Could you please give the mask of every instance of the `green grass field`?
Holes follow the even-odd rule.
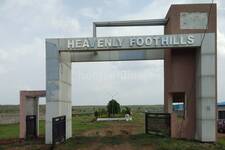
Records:
[[[104,127],[112,123],[102,122],[92,122],[93,118],[94,120],[92,113],[96,110],[101,109],[106,107],[104,106],[73,106],[72,109],[73,114],[84,114],[84,115],[80,115],[73,117],[72,124],[73,135],[76,135],[87,130]],[[143,116],[140,116],[141,112],[143,112],[147,110],[150,111],[157,112],[161,112],[163,107],[161,106],[163,105],[131,105],[133,106],[129,106],[136,116],[133,122],[134,123],[144,123]],[[0,125],[0,140],[3,139],[19,138],[19,124],[18,123],[14,124]],[[0,113],[18,113],[19,111],[19,106],[17,105],[0,105]],[[44,136],[45,131],[44,128],[45,125],[43,120],[42,120],[40,121],[39,122],[39,132],[41,136]],[[40,104],[39,109],[40,113],[45,113],[45,106]],[[126,106],[122,106],[122,108],[124,107]],[[87,114],[89,114],[90,115],[85,115]]]
[[[131,146],[127,148],[131,149],[140,150],[140,149],[159,150],[224,150],[225,146],[224,139],[220,139],[217,143],[213,144],[196,142],[196,141],[177,140],[164,137],[157,136],[144,134],[137,134],[135,135],[131,135],[128,137],[115,136],[111,137],[101,137],[103,138],[95,137],[74,137],[68,140],[65,144],[61,144],[56,147],[58,149],[69,149],[90,148],[89,144],[98,144],[97,149],[112,147],[112,148],[117,149],[117,145],[121,145],[122,149],[124,144],[126,149],[127,147],[127,142]]]
[[[72,118],[72,127],[73,137],[68,140],[64,143],[55,146],[54,149],[58,149],[61,150],[65,149],[86,150],[114,150],[112,149],[121,150],[225,150],[225,137],[220,137],[216,143],[202,143],[194,141],[171,139],[167,137],[157,136],[150,135],[144,134],[144,114],[138,111],[134,111],[133,117],[133,121],[127,122],[123,121],[119,122],[94,122],[94,115],[77,115]],[[40,127],[39,127],[41,138],[37,140],[25,141],[21,142],[17,141],[12,144],[8,144],[0,145],[0,149],[16,149],[21,150],[28,149],[26,150],[35,149],[48,149],[52,148],[52,145],[44,145],[44,138],[45,128],[44,130],[45,122],[40,120]],[[12,139],[18,138],[19,134],[19,123],[16,124],[0,125],[0,141],[6,141]],[[141,108],[136,107],[136,110]],[[141,110],[145,110],[142,107]]]
[[[72,118],[72,132],[75,137],[75,135],[79,135],[83,132],[94,129],[100,129],[106,127],[107,127],[113,124],[113,122],[98,122],[94,121],[94,116],[92,115],[81,115]],[[5,139],[3,140],[7,139],[18,138],[19,136],[19,124],[17,123],[15,124],[0,125],[0,140]],[[143,124],[143,128],[144,126],[144,119],[143,121],[144,114],[140,113],[136,113],[134,116],[135,119],[131,122],[134,124]],[[39,130],[40,136],[44,136],[45,132],[45,121],[41,120],[39,122]],[[128,122],[122,122],[125,124]]]

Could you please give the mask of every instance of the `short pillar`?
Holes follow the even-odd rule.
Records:
[[[39,97],[44,97],[45,95],[45,91],[20,91],[20,132],[19,137],[22,138],[26,138],[26,116],[29,115],[35,115],[36,117],[36,124],[37,130],[36,132],[38,137],[39,133],[39,106],[38,108],[39,101]]]

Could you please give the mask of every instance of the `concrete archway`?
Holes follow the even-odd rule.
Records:
[[[46,144],[52,143],[52,119],[61,116],[65,116],[66,120],[66,140],[72,136],[71,131],[71,66],[72,62],[105,61],[140,60],[164,59],[164,77],[165,85],[164,96],[165,112],[172,113],[172,104],[174,97],[177,93],[184,93],[186,107],[185,118],[182,126],[178,131],[174,131],[175,137],[195,139],[205,142],[212,142],[216,141],[216,113],[217,91],[217,76],[216,69],[217,65],[216,32],[216,4],[192,4],[188,5],[172,5],[169,10],[165,18],[166,21],[164,25],[166,35],[121,37],[89,38],[77,38],[47,39],[46,42],[46,100]],[[177,133],[182,133],[181,135]]]

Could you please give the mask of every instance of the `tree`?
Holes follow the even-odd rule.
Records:
[[[109,101],[107,107],[107,111],[109,116],[113,115],[114,116],[116,114],[120,113],[120,104],[115,100],[113,99]]]

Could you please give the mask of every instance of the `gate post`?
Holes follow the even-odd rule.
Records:
[[[147,128],[148,122],[148,117],[147,119],[148,113],[145,113],[145,131],[146,135],[148,132]]]
[[[27,127],[26,126],[26,116],[31,115],[35,115],[36,117],[36,131],[37,137],[39,134],[39,107],[38,105],[39,97],[45,97],[45,91],[20,91],[20,117],[19,115],[20,123],[20,133],[19,137],[22,138],[26,138]]]
[[[72,135],[71,127],[72,125],[71,121],[72,117],[71,110],[72,109],[71,104],[71,58],[70,53],[62,52],[59,51],[58,43],[58,39],[50,39],[52,40],[47,39],[46,42],[46,118],[45,143],[48,144],[52,144],[53,135],[52,130],[53,125],[52,118],[58,117],[61,116],[66,116],[66,139],[70,138]]]
[[[172,48],[165,50],[164,73],[165,71],[164,88],[164,97],[165,111],[168,112],[171,110],[171,101],[170,93],[177,92],[184,92],[186,96],[187,101],[185,109],[186,114],[181,126],[181,138],[192,139],[196,139],[203,142],[216,142],[216,114],[217,92],[217,54],[216,41],[217,27],[216,4],[186,4],[184,5],[171,5],[166,17],[168,21],[164,29],[164,34],[181,34],[202,33],[202,40],[199,48],[192,49],[190,48],[177,50]]]

